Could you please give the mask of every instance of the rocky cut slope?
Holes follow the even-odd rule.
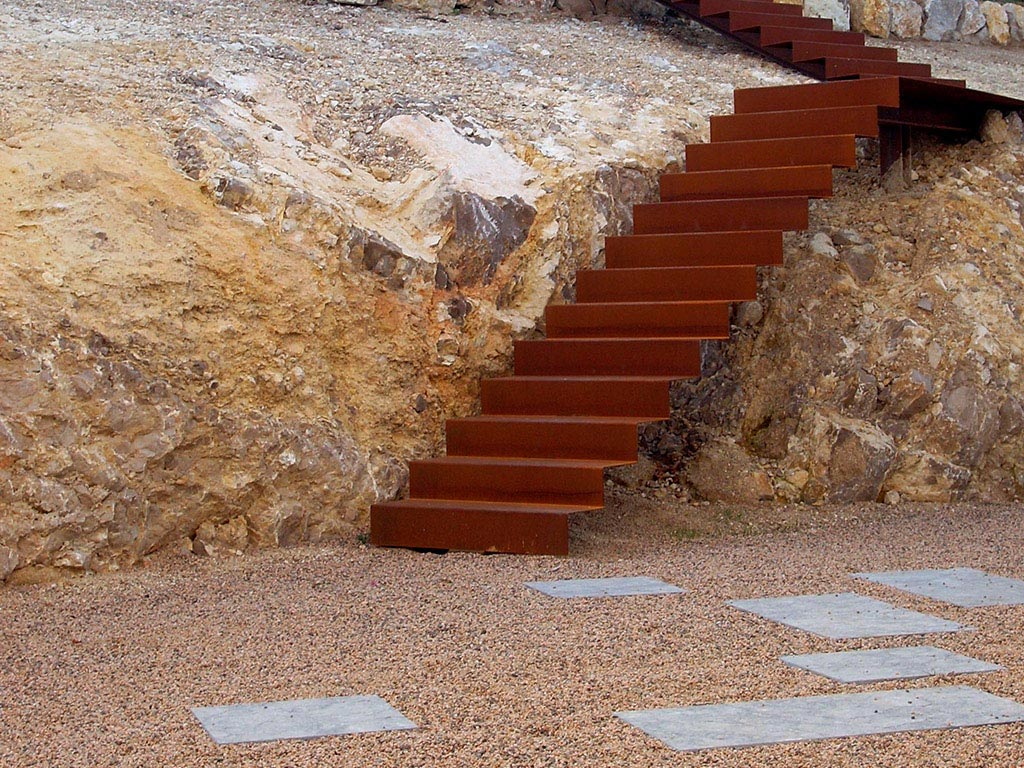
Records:
[[[556,16],[430,18],[399,11],[291,3],[70,1],[47,5],[8,3],[0,12],[0,189],[7,203],[0,213],[0,578],[32,566],[98,570],[133,562],[159,547],[183,545],[197,552],[228,551],[357,533],[372,502],[391,497],[403,486],[406,460],[436,451],[444,418],[471,410],[480,374],[505,371],[514,337],[531,334],[547,302],[573,296],[567,274],[601,259],[602,237],[628,228],[631,202],[652,197],[657,172],[674,167],[679,149],[706,129],[706,114],[724,107],[734,80],[751,84],[791,80],[686,28],[609,20],[590,25]]]
[[[683,145],[706,136],[708,115],[727,110],[733,87],[797,82],[794,77],[685,25],[606,19],[590,23],[515,9],[438,18],[395,11],[291,3],[70,0],[46,5],[17,0],[0,8],[0,239],[0,578],[31,578],[33,568],[100,570],[134,562],[162,546],[185,546],[195,552],[232,551],[359,532],[370,504],[399,492],[408,459],[437,452],[443,419],[471,411],[479,378],[508,370],[512,339],[533,334],[547,302],[572,300],[575,269],[601,263],[603,235],[628,231],[632,202],[654,199],[657,174],[675,168]],[[705,496],[725,455],[759,486],[737,498],[842,498],[818,452],[862,434],[887,447],[881,494],[917,454],[964,468],[949,494],[1013,494],[1013,427],[999,427],[974,460],[929,444],[914,455],[888,430],[885,408],[849,405],[839,395],[862,368],[879,404],[897,392],[896,356],[868,339],[900,295],[903,326],[887,330],[933,391],[916,424],[973,406],[963,387],[1002,386],[996,413],[1012,414],[1015,317],[999,308],[1013,288],[981,288],[981,278],[1019,258],[1020,225],[996,199],[1021,183],[1018,144],[999,148],[964,149],[958,179],[937,170],[904,198],[887,198],[864,180],[884,222],[904,200],[932,199],[936,226],[957,194],[956,223],[983,217],[973,199],[1001,212],[1006,244],[997,251],[964,228],[928,242],[908,230],[842,225],[858,235],[833,239],[841,254],[806,257],[794,238],[785,271],[768,284],[769,303],[740,312],[741,337],[719,374],[696,386],[681,385],[676,431],[653,427],[648,442]],[[814,364],[768,371],[759,350],[800,359],[810,335],[823,341]],[[951,317],[939,362],[926,367],[928,324]],[[929,314],[915,307],[933,271],[945,287]],[[982,362],[953,379],[969,338]],[[976,256],[964,267],[957,256],[971,247],[998,254],[999,262]],[[868,278],[843,274],[848,259],[874,268]],[[871,352],[846,356],[845,338]],[[990,69],[1005,82],[1009,60]],[[820,229],[837,227],[822,207]],[[827,353],[844,364],[826,370]]]

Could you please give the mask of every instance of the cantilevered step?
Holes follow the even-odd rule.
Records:
[[[794,41],[791,47],[791,61],[796,62],[823,60],[829,57],[838,58],[871,60],[894,62],[898,61],[898,53],[896,49],[881,47],[871,47],[864,45],[850,45],[820,42],[802,41]]]
[[[871,105],[861,106],[724,115],[711,117],[711,142],[735,141],[847,134],[877,138],[879,134],[879,120],[878,107]],[[794,183],[800,178],[803,171],[795,167],[789,167]],[[768,169],[761,171],[741,171],[737,174],[754,173],[763,176],[769,173]],[[675,178],[679,174],[666,174],[662,179]],[[831,190],[831,168],[828,168],[829,186]]]
[[[422,499],[375,504],[371,510],[370,541],[376,546],[440,550],[461,550],[518,554],[567,555],[569,546],[569,518],[572,513],[591,511],[596,508],[590,505],[574,506]]]
[[[637,426],[643,419],[604,417],[533,416],[506,416],[485,415],[446,421],[447,455],[458,456],[496,456],[565,459],[590,459],[613,462],[636,462],[638,453]]]
[[[801,229],[807,226],[807,197],[802,197],[743,198],[639,204],[634,206],[634,233],[639,234],[662,234],[684,232],[704,232],[730,230]],[[723,168],[756,167],[775,148],[767,147],[760,154],[745,146],[732,155],[738,163],[730,166],[718,158],[717,150],[710,150],[694,163],[693,171],[717,170],[716,163]],[[686,147],[688,169],[690,166],[690,152],[695,145]],[[811,160],[800,165],[824,162],[812,156]],[[756,144],[761,142],[735,142],[736,145]],[[714,148],[722,145],[710,144],[695,146]],[[785,162],[781,165],[794,165],[799,163]]]
[[[702,17],[707,17],[727,14],[731,12],[753,12],[772,13],[787,16],[803,17],[802,6],[771,2],[764,0],[699,0],[699,12]]]
[[[643,377],[633,376],[611,377],[560,377],[510,376],[484,380],[481,385],[482,412],[487,415],[582,416],[601,416],[631,418],[641,421],[654,421],[668,418],[670,413],[669,388],[671,377]]]
[[[582,270],[577,273],[576,293],[578,303],[640,302],[645,301],[716,301],[741,302],[756,299],[757,280],[755,266],[736,266],[643,268],[629,269]]]
[[[760,43],[762,47],[781,46],[790,45],[797,41],[832,43],[844,45],[865,45],[866,38],[863,33],[829,30],[810,30],[803,28],[780,25],[778,26],[761,26],[760,31]]]
[[[833,193],[832,170],[830,165],[808,166],[783,167],[665,174],[660,177],[660,197],[663,202],[694,200],[764,197],[797,197],[818,198],[831,197]],[[712,118],[712,142],[734,139],[775,138],[782,136],[811,135],[789,131],[813,130],[813,126],[805,129],[803,121],[791,120],[789,116],[800,113],[780,112],[781,119],[769,120],[763,126],[759,121],[761,114],[750,120],[751,125],[730,122],[717,124],[717,137],[715,118]],[[877,114],[874,121],[877,136]]]
[[[900,106],[900,88],[898,78],[880,77],[844,82],[815,83],[786,86],[773,86],[734,90],[734,113],[743,114],[869,105],[896,108]]]
[[[485,501],[524,504],[553,504],[600,508],[603,504],[603,470],[614,463],[595,461],[575,460],[449,456],[410,462],[410,497],[414,499],[450,499],[464,501]]]
[[[700,372],[700,338],[631,338],[589,339],[571,338],[560,339],[516,340],[514,349],[514,370],[517,375],[538,376],[561,376],[570,375],[593,376],[663,376],[680,379],[698,376]]]
[[[699,171],[758,168],[816,164],[853,168],[856,164],[856,145],[855,136],[851,134],[838,136],[823,136],[691,144],[686,147],[686,166],[688,170]],[[801,229],[807,227],[806,222],[801,226],[792,226],[769,223],[766,219],[760,228],[753,225],[758,221],[752,208],[740,220],[751,222],[749,228]],[[792,198],[770,198],[760,201],[760,205],[775,204]],[[805,201],[804,215],[806,218],[806,198],[799,198]],[[780,205],[776,210],[782,212]]]
[[[879,61],[853,58],[826,57],[824,61],[824,71],[826,80],[831,80],[863,76],[896,76],[926,78],[931,76],[931,66],[926,64]]]
[[[609,237],[605,241],[605,262],[608,269],[749,265],[777,265],[783,263],[783,234],[781,230],[749,230],[706,233],[678,233],[659,235],[637,235]]]
[[[662,337],[727,338],[729,333],[729,302],[645,302],[641,303],[603,303],[550,305],[546,310],[546,334],[549,339],[567,338]]]
[[[728,15],[728,28],[729,32],[754,31],[766,26],[775,26],[784,25],[802,29],[826,31],[832,31],[833,24],[831,20],[818,18],[788,15],[778,13],[754,12],[733,12]]]

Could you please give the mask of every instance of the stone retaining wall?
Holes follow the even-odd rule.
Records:
[[[951,41],[962,40],[1006,45],[1024,42],[1024,5],[1016,3],[979,2],[975,0],[804,0],[805,15],[833,19],[836,29],[860,31],[875,37],[918,38],[935,41]]]

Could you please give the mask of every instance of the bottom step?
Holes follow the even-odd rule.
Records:
[[[567,555],[569,550],[569,515],[578,512],[592,511],[600,507],[498,503],[416,499],[375,504],[371,509],[371,543],[376,546],[543,555]]]

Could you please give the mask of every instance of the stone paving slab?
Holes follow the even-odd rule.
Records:
[[[527,582],[526,586],[549,596],[561,598],[592,597],[609,597],[643,595],[679,594],[686,591],[678,587],[650,577],[618,577],[614,578],[574,579],[551,581]]]
[[[903,591],[968,608],[1001,605],[1024,605],[1024,581],[992,575],[973,568],[953,568],[937,570],[896,571],[852,574],[857,578],[892,587]]]
[[[1001,670],[1000,666],[931,646],[913,647],[783,656],[782,660],[788,665],[809,671],[839,682],[863,684],[891,680],[905,680],[940,675],[995,672]]]
[[[341,697],[193,708],[193,713],[213,739],[220,744],[270,741],[288,739],[307,739],[325,736],[381,731],[414,729],[418,727],[377,695]]]
[[[844,639],[959,631],[966,628],[955,622],[897,607],[881,601],[851,593],[814,595],[730,601],[729,605],[791,627],[833,639]]]
[[[945,687],[846,694],[641,711],[619,712],[615,715],[677,751],[694,751],[725,747],[743,747],[833,738],[986,725],[1024,721],[1024,705],[970,687],[951,686]]]

